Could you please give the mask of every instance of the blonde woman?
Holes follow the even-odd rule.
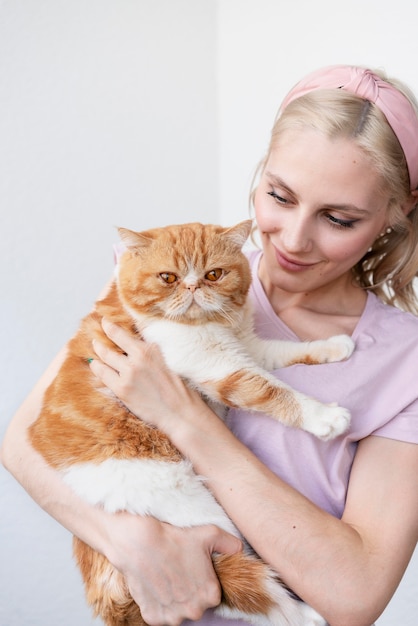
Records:
[[[190,458],[197,472],[207,477],[210,488],[250,544],[280,575],[293,592],[317,610],[331,626],[370,626],[386,607],[405,571],[418,539],[418,318],[418,300],[412,285],[418,270],[418,119],[415,101],[405,88],[370,70],[351,66],[331,66],[315,72],[296,85],[286,97],[274,125],[269,150],[261,165],[253,200],[262,249],[249,255],[253,273],[252,297],[256,312],[257,331],[264,337],[297,341],[318,339],[344,333],[351,334],[357,347],[348,362],[310,367],[298,365],[280,371],[281,380],[325,402],[336,401],[352,411],[350,431],[333,441],[322,442],[301,431],[288,429],[267,417],[231,409],[226,425],[166,367],[157,349],[127,336],[119,327],[103,324],[110,338],[125,351],[126,357],[99,345],[91,370],[137,415],[164,430],[180,450]],[[220,589],[211,564],[211,552],[237,552],[241,547],[239,540],[213,527],[179,529],[150,518],[138,518],[125,513],[111,516],[86,504],[69,491],[28,445],[25,433],[29,424],[36,418],[45,386],[55,373],[62,356],[55,361],[12,421],[3,446],[3,462],[42,507],[70,530],[102,553],[125,574],[131,591],[150,626],[177,625],[194,619],[204,626],[237,626],[244,622],[224,620],[210,610],[220,602]]]

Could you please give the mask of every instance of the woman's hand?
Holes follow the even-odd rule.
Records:
[[[64,348],[53,362],[17,412],[8,429],[3,443],[1,459],[5,466],[42,507],[73,534],[102,554],[125,576],[133,597],[140,606],[146,620],[152,626],[175,626],[185,619],[198,619],[207,608],[220,604],[219,582],[213,569],[211,556],[213,552],[232,554],[240,551],[242,547],[240,540],[212,525],[183,529],[160,522],[150,517],[141,517],[124,512],[112,514],[89,504],[73,492],[69,486],[62,482],[62,477],[32,447],[27,436],[27,430],[39,414],[46,389],[56,375],[67,353]],[[92,363],[93,369],[97,367],[111,384],[127,401],[132,400],[131,409],[139,401],[138,413],[153,412],[161,401],[166,407],[167,389],[172,378],[180,396],[187,390],[182,382],[168,372],[157,349],[127,336],[122,331],[120,335],[129,340],[126,345],[136,351],[132,359],[140,362],[138,378],[131,385],[140,385],[140,391],[131,390],[128,383],[124,392],[125,378],[119,376],[113,368],[99,361]],[[121,329],[113,326],[116,340]],[[177,395],[173,390],[170,395],[177,401]],[[141,384],[143,373],[148,382]]]
[[[92,372],[121,400],[130,411],[145,421],[154,424],[170,436],[170,431],[175,425],[179,426],[179,421],[185,414],[196,414],[195,407],[204,405],[197,393],[192,391],[183,383],[182,379],[167,368],[159,348],[154,344],[148,344],[139,338],[133,337],[122,328],[103,319],[102,325],[105,333],[125,354],[118,352],[97,341],[92,343],[98,359],[93,359],[90,364]],[[193,407],[193,411],[184,410],[189,406]]]
[[[211,556],[213,552],[233,554],[240,551],[242,547],[240,540],[212,525],[183,529],[160,522],[152,518],[140,518],[124,513],[120,513],[110,521],[110,529],[112,553],[107,557],[125,576],[131,595],[140,607],[143,618],[151,626],[178,626],[184,619],[198,620],[208,608],[217,606],[221,599],[220,585],[213,568]]]

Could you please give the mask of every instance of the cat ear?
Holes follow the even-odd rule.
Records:
[[[125,228],[119,227],[118,232],[121,239],[127,248],[132,251],[149,246],[152,240],[152,238],[148,236],[144,233],[138,232],[133,231]]]
[[[253,223],[252,219],[248,219],[232,227],[225,230],[224,234],[234,243],[241,248],[244,244],[250,235]]]

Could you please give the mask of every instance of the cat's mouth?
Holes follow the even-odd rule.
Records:
[[[207,321],[213,317],[214,310],[204,302],[200,302],[193,297],[173,308],[167,312],[169,317],[178,321],[182,320],[186,322],[197,321],[202,320],[203,322]]]
[[[201,290],[198,289],[193,291],[188,291],[184,298],[184,303],[186,310],[191,310],[202,309],[204,306],[204,300],[201,293]]]
[[[188,322],[201,322],[213,321],[214,317],[218,317],[220,310],[219,302],[216,299],[210,298],[198,289],[193,292],[183,293],[181,297],[178,297],[171,301],[165,311],[165,315],[169,318],[173,320]]]
[[[203,307],[194,299],[189,303],[187,307],[185,312],[187,316],[194,319],[207,316],[206,315],[206,313]]]
[[[165,315],[169,318],[176,320],[180,320],[181,318],[188,319],[195,319],[203,316],[204,312],[200,303],[196,300],[192,294],[190,294],[190,297],[184,298],[180,301],[171,302],[168,307],[165,311]]]
[[[196,312],[206,316],[212,312],[219,310],[219,306],[217,301],[210,298],[204,294],[202,290],[197,290],[192,294],[192,297],[189,301],[189,310]]]

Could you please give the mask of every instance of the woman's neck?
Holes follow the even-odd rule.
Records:
[[[367,292],[354,284],[351,274],[347,274],[338,280],[311,291],[295,292],[290,292],[272,284],[261,262],[259,268],[259,277],[264,290],[277,316],[302,340],[310,340],[326,338],[336,334],[352,334],[364,310],[367,298]]]

